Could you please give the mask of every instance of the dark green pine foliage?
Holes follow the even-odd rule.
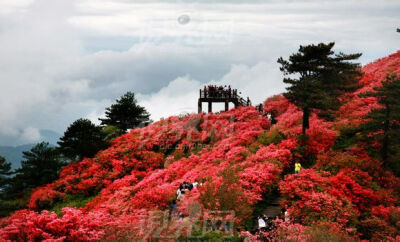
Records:
[[[11,169],[11,163],[7,162],[6,161],[4,157],[0,156],[0,189],[3,190],[5,186],[9,183],[10,177],[8,177],[12,174]],[[0,192],[1,194],[1,190]]]
[[[381,107],[373,110],[366,116],[370,120],[362,125],[361,129],[365,140],[376,141],[381,144],[379,154],[385,166],[390,168],[398,175],[400,175],[400,78],[393,74],[387,76],[386,81],[382,83],[382,86],[374,88],[374,92],[369,92],[360,95],[363,97],[376,97]]]
[[[128,92],[122,96],[119,100],[116,100],[116,103],[111,105],[111,107],[106,108],[106,113],[105,111],[106,118],[102,119],[100,117],[101,125],[111,125],[117,127],[125,132],[129,129],[139,127],[139,126],[148,124],[150,115],[145,108],[137,104],[137,100],[136,100],[133,92]]]
[[[90,158],[94,156],[98,151],[107,148],[107,143],[105,140],[105,135],[102,131],[101,127],[94,124],[88,119],[78,119],[68,127],[63,136],[61,137],[59,142],[57,142],[60,150],[63,155],[73,160],[79,160],[85,157]]]
[[[62,167],[66,165],[66,164],[62,159],[60,154],[57,148],[51,146],[46,142],[41,142],[36,145],[29,151],[23,151],[23,159],[21,163],[21,168],[17,169],[13,178],[12,186],[14,191],[20,191],[22,192],[26,189],[31,189],[43,185],[47,184],[53,181],[58,178],[58,174]]]
[[[332,51],[335,43],[334,42],[326,44],[322,43],[316,45],[300,46],[299,51],[291,55],[287,61],[280,57],[277,62],[281,65],[280,69],[283,73],[285,77],[283,81],[290,86],[286,87],[287,92],[283,95],[303,110],[303,122],[302,133],[304,135],[309,127],[309,118],[312,110],[318,110],[318,115],[327,119],[333,119],[331,110],[337,110],[340,106],[339,97],[345,93],[356,90],[359,87],[358,82],[361,76],[360,67],[358,63],[350,62],[359,58],[362,54],[351,54],[347,55],[342,53],[336,54]]]

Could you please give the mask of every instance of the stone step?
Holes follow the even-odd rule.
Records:
[[[281,210],[280,206],[269,206],[263,210],[263,214],[267,216],[269,218],[275,218],[276,216],[280,216]]]

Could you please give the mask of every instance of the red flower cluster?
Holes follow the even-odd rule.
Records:
[[[103,228],[105,220],[104,220],[103,215],[96,213],[91,213],[83,215],[81,211],[69,208],[63,208],[63,217],[59,217],[54,213],[49,213],[48,211],[44,211],[40,214],[32,211],[22,210],[15,213],[11,216],[1,221],[2,224],[7,224],[0,231],[0,237],[2,240],[17,241],[97,241],[103,237],[104,233]]]

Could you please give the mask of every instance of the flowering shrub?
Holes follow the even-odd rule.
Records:
[[[330,179],[332,187],[329,191],[329,195],[330,194],[337,197],[346,197],[352,204],[356,205],[359,211],[365,211],[368,207],[376,205],[378,202],[378,198],[372,189],[362,186],[346,174],[350,174],[349,173],[348,169],[344,169],[335,176]],[[359,174],[363,173],[365,179],[359,181],[366,183],[370,180],[370,177],[366,174],[360,171],[359,170]]]
[[[274,220],[274,225],[277,229],[270,232],[261,232],[258,237],[255,236],[252,241],[264,241],[268,238],[268,241],[294,241],[292,242],[302,241],[355,241],[354,235],[352,234],[352,230],[345,230],[341,224],[330,222],[319,222],[315,223],[310,226],[305,226],[297,223],[293,223],[288,221],[284,221],[280,219]],[[265,238],[264,240],[260,240],[259,237],[263,237]]]
[[[297,218],[304,224],[310,224],[319,220],[332,222],[336,222],[340,224],[346,224],[350,222],[355,218],[357,214],[353,209],[350,203],[344,199],[340,199],[323,192],[312,192],[307,197],[296,203],[288,209],[289,214],[295,218]]]
[[[307,241],[309,238],[305,234],[306,227],[300,224],[296,223],[285,222],[279,219],[278,219],[274,221],[277,228],[276,230],[269,234],[268,235],[268,236],[271,240],[278,241],[284,240],[289,241]]]
[[[373,173],[380,170],[380,161],[374,160],[367,156],[361,156],[356,154],[352,154],[352,152],[328,151],[329,152],[322,153],[318,155],[317,160],[316,168],[328,171],[333,174],[337,174],[341,169],[346,168],[349,170],[355,169],[360,170],[364,170]]]
[[[322,192],[326,191],[326,187],[328,186],[329,180],[329,173],[319,173],[312,169],[303,169],[299,174],[295,175],[290,175],[286,176],[284,180],[280,182],[279,187],[280,185],[280,190],[282,195],[287,196],[288,198],[297,200],[304,197],[308,197],[313,192]]]
[[[275,164],[279,167],[282,168],[289,167],[292,162],[292,153],[290,149],[284,148],[278,148],[281,146],[272,144],[271,145],[260,148],[255,154],[248,157],[248,160],[254,163],[260,163],[267,162],[267,161]],[[286,147],[285,146],[286,143],[283,143],[282,147]]]
[[[244,192],[246,196],[255,200],[262,200],[261,195],[272,191],[273,187],[276,185],[279,178],[280,170],[274,165],[270,163],[261,163],[263,164],[250,165],[242,171],[239,175],[239,182],[244,189]]]
[[[82,212],[78,210],[67,208],[63,209],[64,216],[58,217],[54,212],[50,213],[44,210],[41,214],[31,211],[25,210],[21,210],[15,213],[11,216],[2,221],[2,223],[8,224],[0,230],[0,238],[3,240],[11,240],[18,241],[22,240],[31,241],[38,241],[42,240],[49,241],[97,241],[101,239],[104,234],[102,229],[105,221],[101,214],[90,213],[83,216]]]
[[[221,175],[221,177],[214,178],[210,181],[206,183],[203,187],[199,188],[200,194],[199,199],[201,203],[206,209],[216,211],[235,211],[235,222],[238,224],[243,223],[247,217],[251,216],[252,209],[251,205],[254,201],[251,197],[247,197],[243,189],[238,182],[238,178],[233,169],[226,169]]]
[[[398,236],[399,232],[397,229],[384,220],[377,217],[371,217],[361,221],[361,225],[363,234],[364,237],[370,239],[374,241],[397,241]]]
[[[280,191],[285,197],[284,205],[288,207],[288,210],[293,218],[304,223],[308,223],[313,222],[322,218],[326,221],[345,223],[350,222],[363,212],[364,212],[380,202],[380,195],[371,188],[373,186],[372,179],[367,173],[357,170],[343,169],[337,175],[331,176],[326,172],[319,173],[312,169],[303,169],[298,175],[290,175],[280,182]],[[390,202],[390,196],[387,197]]]
[[[61,200],[61,199],[66,194],[53,190],[50,186],[46,186],[44,187],[36,190],[32,193],[30,201],[28,206],[32,208],[40,208],[38,209],[45,208],[51,206],[56,202]]]

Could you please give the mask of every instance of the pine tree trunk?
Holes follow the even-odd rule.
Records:
[[[382,151],[381,149],[382,160],[386,165],[387,161],[389,142],[389,135],[388,135],[390,123],[390,110],[388,106],[386,106],[386,112],[384,125],[383,130],[384,134],[383,132]]]
[[[309,127],[309,120],[310,112],[308,108],[303,108],[303,115],[302,130],[302,134],[305,135],[306,133],[306,131]]]

